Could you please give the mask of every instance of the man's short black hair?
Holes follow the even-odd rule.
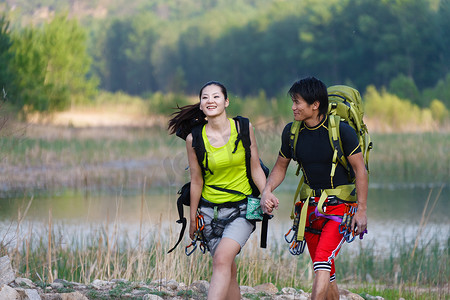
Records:
[[[292,99],[296,94],[301,96],[307,103],[311,105],[316,101],[319,101],[319,115],[325,115],[328,110],[328,97],[327,88],[325,84],[317,78],[313,77],[308,77],[295,82],[291,87],[288,92]]]

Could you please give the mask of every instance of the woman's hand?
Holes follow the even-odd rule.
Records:
[[[197,231],[196,220],[194,219],[195,220],[191,220],[190,223],[189,231],[189,235],[192,241],[193,239],[194,241],[195,233],[196,229]]]

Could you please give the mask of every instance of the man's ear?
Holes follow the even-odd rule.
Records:
[[[315,110],[319,109],[320,106],[320,102],[317,100],[313,102],[313,109],[315,109]]]

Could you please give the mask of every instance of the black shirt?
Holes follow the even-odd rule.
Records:
[[[300,128],[296,148],[296,156],[301,164],[305,173],[305,180],[312,189],[323,189],[332,188],[330,173],[332,165],[333,151],[329,140],[328,127],[328,116],[323,121],[313,128],[309,128],[303,122]],[[346,123],[341,121],[339,126],[341,140],[345,157],[361,152],[358,137],[352,127]],[[282,135],[282,144],[279,155],[289,159],[293,159],[292,150],[289,143],[292,122],[285,126]],[[347,170],[338,162],[333,180],[333,187],[350,183]]]

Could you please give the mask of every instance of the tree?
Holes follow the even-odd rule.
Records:
[[[390,83],[388,92],[396,95],[400,98],[405,100],[409,100],[413,103],[418,105],[424,107],[428,105],[420,94],[419,90],[415,84],[414,79],[408,76],[401,74],[393,79]]]
[[[52,86],[53,91],[49,96],[51,104],[50,109],[62,109],[68,107],[69,101],[72,103],[80,101],[84,98],[90,98],[95,94],[97,82],[94,78],[87,78],[91,63],[91,58],[87,55],[86,46],[86,34],[75,19],[68,19],[66,15],[59,15],[43,28],[43,45],[45,53],[46,68],[45,77],[45,83]]]
[[[13,58],[13,54],[10,50],[11,46],[12,46],[12,42],[9,30],[9,21],[7,21],[6,17],[2,16],[0,19],[0,66],[2,66],[0,69],[0,93],[9,93],[10,88],[12,90],[15,83],[13,75],[11,71],[11,62]]]
[[[14,97],[12,100],[16,107],[24,112],[33,111],[53,111],[67,108],[72,103],[82,99],[91,97],[95,94],[97,82],[93,79],[85,78],[90,68],[90,59],[86,52],[86,35],[75,20],[68,20],[65,15],[60,15],[41,28],[28,27],[14,34],[14,41],[12,49],[14,53],[13,66],[18,82]]]

